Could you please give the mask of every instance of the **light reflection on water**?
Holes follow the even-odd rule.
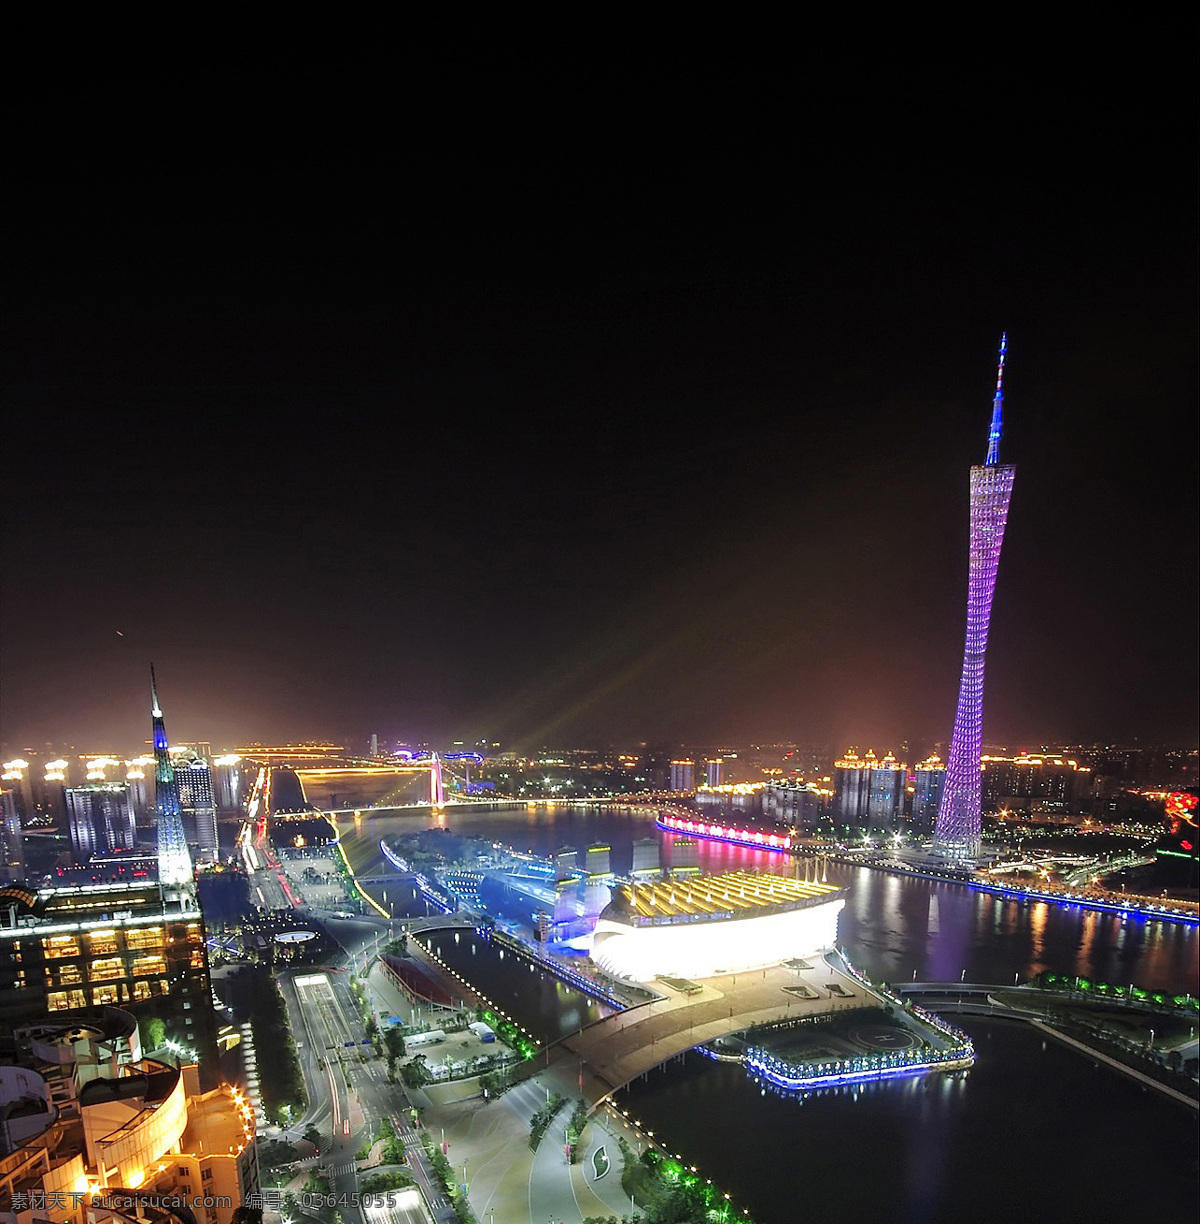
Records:
[[[799,1101],[765,1092],[738,1067],[689,1056],[631,1086],[623,1096],[630,1110],[763,1224],[791,1224],[798,1201],[821,1204],[815,1216],[925,1222],[1012,1219],[1013,1209],[1029,1218],[1096,1221],[1112,1213],[1114,1182],[1097,1174],[1098,1160],[1118,1143],[1120,1167],[1154,1169],[1153,1177],[1138,1178],[1134,1208],[1139,1218],[1191,1219],[1197,1180],[1195,1115],[1021,1026],[955,1018],[976,1040],[978,1064],[964,1079],[940,1075],[874,1085]],[[1049,970],[1160,989],[1198,993],[1198,929],[1036,903],[1026,905],[959,886],[830,864],[828,880],[850,890],[838,937],[851,959],[873,978],[899,983],[913,979],[1009,982]],[[615,871],[630,868],[633,841],[656,832],[648,818],[604,810],[560,807],[494,811],[446,809],[446,826],[548,856],[562,846],[609,842]],[[551,1037],[570,1031],[604,1011],[602,1006],[538,972],[515,980],[491,947],[445,940],[447,958],[531,1031]],[[357,871],[377,863],[379,837],[429,827],[420,816],[370,818],[347,834],[345,848]],[[769,852],[701,841],[699,866],[706,871],[753,869],[788,874],[792,862]],[[665,858],[675,835],[661,833]]]
[[[715,1063],[695,1055],[651,1073],[621,1094],[620,1106],[715,1181],[761,1224],[790,1224],[799,1218],[941,1222],[1012,1220],[1097,1221],[1113,1217],[1114,1181],[1097,1173],[1106,1157],[1125,1169],[1154,1169],[1153,1175],[1123,1188],[1133,1219],[1185,1220],[1194,1212],[1197,1183],[1196,1115],[1019,1024],[958,1017],[977,1045],[979,1062],[966,1076],[936,1075],[812,1094],[803,1100],[765,1092],[736,1065]],[[813,1211],[797,1212],[798,1197],[814,1203]]]
[[[1117,983],[1133,982],[1145,988],[1197,993],[1200,988],[1200,941],[1196,927],[1072,909],[1043,902],[1024,904],[964,887],[830,863],[828,880],[849,888],[848,903],[841,917],[839,940],[852,960],[872,978],[899,983],[914,979],[958,981],[965,970],[967,980],[1007,983],[1030,979],[1043,970],[1081,975]],[[611,844],[613,869],[619,872],[631,867],[633,841],[658,833],[667,859],[676,835],[659,831],[648,817],[619,809],[556,807],[489,809],[448,807],[443,815],[446,827],[548,856],[566,844],[581,850],[594,840]],[[379,862],[378,839],[429,828],[427,813],[401,816],[374,816],[346,829],[345,849],[357,871]],[[753,869],[785,874],[795,868],[788,857],[720,842],[699,841],[700,867],[707,872]]]

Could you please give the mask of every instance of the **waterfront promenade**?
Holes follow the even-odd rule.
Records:
[[[521,1067],[523,1079],[496,1101],[484,1101],[474,1081],[432,1085],[410,1095],[424,1107],[423,1121],[438,1142],[446,1140],[448,1157],[469,1189],[470,1202],[480,1222],[524,1220],[578,1221],[590,1215],[626,1214],[631,1206],[621,1190],[619,1136],[638,1152],[651,1140],[612,1106],[610,1099],[618,1088],[695,1046],[756,1024],[881,1004],[877,996],[840,967],[840,958],[833,952],[828,961],[812,956],[803,968],[776,967],[694,982],[685,990],[659,984],[665,997],[605,1018],[551,1046]],[[583,1097],[592,1110],[579,1163],[569,1164],[564,1151],[565,1129],[574,1101]],[[373,995],[395,1015],[409,1015],[410,1004],[376,963],[367,978]],[[568,1100],[552,1123],[536,1153],[529,1150],[530,1119],[555,1092]],[[593,1156],[603,1146],[608,1170],[600,1175]],[[441,971],[436,960],[428,959],[431,969]]]

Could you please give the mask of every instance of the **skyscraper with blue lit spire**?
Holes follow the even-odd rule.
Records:
[[[1006,351],[1006,335],[1001,340],[998,371],[985,465],[970,468],[970,545],[966,635],[959,695],[944,783],[935,826],[934,852],[948,859],[968,862],[979,855],[981,844],[981,782],[982,714],[985,661],[991,607],[1016,466],[999,464],[999,447],[1002,430],[1002,384]]]
[[[189,883],[193,880],[193,867],[184,832],[179,792],[172,765],[162,711],[158,698],[154,668],[151,664],[153,745],[155,760],[156,805],[158,817],[157,841],[160,883],[170,885]]]

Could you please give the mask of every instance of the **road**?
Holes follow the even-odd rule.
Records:
[[[427,1164],[418,1132],[413,1129],[408,1096],[402,1084],[388,1082],[385,1063],[369,1042],[344,968],[357,957],[361,963],[389,933],[389,924],[365,919],[340,920],[328,918],[327,925],[346,953],[324,971],[300,970],[281,977],[311,1107],[298,1126],[314,1123],[322,1133],[320,1164],[329,1177],[333,1194],[357,1203],[361,1178],[357,1170],[355,1155],[374,1136],[385,1117],[406,1146],[409,1168],[439,1224],[451,1224],[457,1219]],[[421,1207],[399,1191],[392,1206],[344,1207],[340,1209],[345,1224],[429,1224]]]

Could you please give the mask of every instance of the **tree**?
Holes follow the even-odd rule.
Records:
[[[166,1026],[164,1021],[158,1016],[143,1017],[139,1024],[143,1052],[149,1052],[161,1048],[166,1038]]]

